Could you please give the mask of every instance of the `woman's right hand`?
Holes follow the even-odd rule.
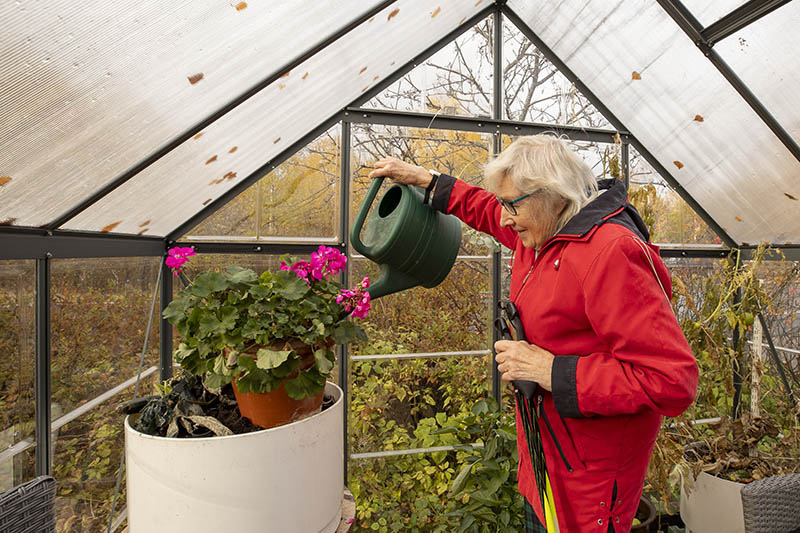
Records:
[[[392,157],[388,157],[377,160],[374,166],[374,170],[368,176],[373,179],[384,176],[390,178],[392,182],[417,186],[425,188],[429,185],[432,177],[428,170],[420,166],[414,165]]]

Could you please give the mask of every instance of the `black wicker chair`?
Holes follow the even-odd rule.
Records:
[[[762,533],[793,532],[800,531],[800,473],[787,475],[773,476],[746,484],[741,490],[745,529],[745,533]]]
[[[50,476],[40,476],[0,494],[0,533],[49,533],[55,531],[55,496],[56,484],[54,478]]]

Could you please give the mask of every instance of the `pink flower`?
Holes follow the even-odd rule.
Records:
[[[168,255],[165,261],[165,265],[173,270],[173,275],[177,276],[183,271],[183,266],[189,261],[192,256],[196,255],[196,251],[190,247],[174,247],[167,251]]]
[[[370,278],[368,277],[364,277],[360,285],[363,289],[369,288],[370,284]]]
[[[369,288],[369,278],[365,277],[362,281],[359,286],[354,289],[341,289],[339,294],[336,299],[337,303],[343,306],[346,313],[352,311],[352,316],[358,318],[365,318],[371,309],[370,302],[371,298],[370,293],[363,289]]]
[[[339,250],[321,245],[317,251],[312,253],[310,262],[312,270],[312,277],[317,280],[323,278],[328,279],[332,276],[337,274],[344,269],[347,259]]]

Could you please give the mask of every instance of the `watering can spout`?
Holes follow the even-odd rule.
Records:
[[[380,277],[368,290],[372,299],[420,285],[429,288],[436,286],[444,280],[455,262],[461,239],[461,223],[456,217],[439,213],[424,203],[422,195],[417,188],[398,184],[392,185],[378,201],[366,225],[368,213],[384,178],[378,178],[371,184],[350,231],[350,239],[354,249],[380,266]]]
[[[371,284],[367,291],[370,295],[370,299],[376,299],[389,294],[412,288],[420,284],[418,280],[387,264],[381,264],[380,269],[379,280]]]

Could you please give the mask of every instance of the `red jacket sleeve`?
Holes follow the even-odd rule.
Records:
[[[677,416],[693,402],[697,390],[698,368],[688,343],[673,313],[668,296],[671,292],[670,278],[667,270],[656,253],[632,236],[623,236],[607,244],[578,281],[583,292],[586,315],[593,329],[607,349],[578,357],[556,358],[559,368],[554,367],[554,374],[570,375],[577,401],[577,416],[604,416],[627,415],[650,409],[667,416]],[[649,254],[664,286],[663,291],[645,254]],[[565,396],[562,389],[557,395]]]
[[[494,195],[479,187],[470,185],[465,182],[447,175],[441,174],[438,180],[433,201],[433,207],[448,214],[453,214],[472,228],[495,237],[501,244],[513,250],[518,237],[512,229],[501,227],[499,223],[501,207]]]

